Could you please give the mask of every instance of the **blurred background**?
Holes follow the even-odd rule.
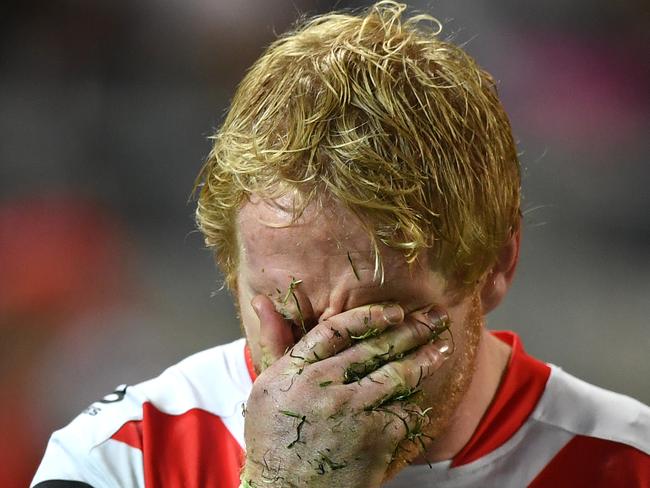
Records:
[[[118,384],[139,382],[192,353],[240,336],[230,297],[220,288],[220,278],[193,224],[193,205],[187,202],[195,176],[210,147],[207,138],[221,121],[238,80],[271,40],[301,15],[364,5],[368,2],[301,0],[175,0],[128,2],[64,0],[41,1],[5,1],[0,8],[0,378],[2,397],[0,417],[0,486],[26,486],[36,467],[50,433]],[[488,319],[491,327],[517,330],[530,352],[587,380],[650,402],[650,332],[650,169],[649,10],[646,1],[556,0],[541,2],[446,0],[408,3],[443,20],[446,35],[461,43],[496,77],[518,141],[524,173],[525,223],[521,263],[513,289],[505,304]]]

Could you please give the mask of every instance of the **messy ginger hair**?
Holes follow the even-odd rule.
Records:
[[[355,213],[367,229],[379,262],[379,243],[402,250],[408,262],[413,262],[422,251],[431,253],[433,266],[460,289],[472,288],[495,262],[498,252],[520,225],[520,183],[519,164],[508,118],[497,96],[494,79],[462,49],[439,38],[441,24],[429,15],[405,15],[406,5],[383,0],[365,11],[326,14],[302,22],[270,45],[241,81],[224,122],[213,137],[214,145],[198,177],[197,223],[231,287],[236,286],[238,255],[236,228],[237,212],[251,194],[271,200],[291,194],[296,218],[311,202],[332,199]]]

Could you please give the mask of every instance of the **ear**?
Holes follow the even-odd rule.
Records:
[[[521,231],[519,226],[511,237],[501,249],[491,270],[486,276],[481,291],[481,298],[483,313],[486,314],[495,309],[501,302],[506,295],[512,282],[519,257]]]

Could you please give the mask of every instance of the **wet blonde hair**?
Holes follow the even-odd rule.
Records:
[[[368,230],[380,266],[378,242],[403,250],[407,262],[413,262],[424,249],[431,253],[435,269],[465,290],[481,278],[495,261],[499,250],[519,226],[520,192],[519,164],[508,118],[498,98],[493,78],[460,48],[439,38],[441,24],[430,15],[405,16],[406,5],[384,0],[358,13],[331,13],[306,20],[271,44],[244,77],[236,92],[225,120],[214,136],[214,145],[197,179],[198,204],[196,212],[197,223],[231,287],[236,286],[238,256],[236,225],[237,211],[251,194],[270,199],[293,194],[296,217],[312,201],[330,197],[357,214]]]

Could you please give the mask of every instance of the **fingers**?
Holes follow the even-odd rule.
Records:
[[[383,365],[397,359],[401,359],[406,354],[422,345],[437,339],[441,332],[447,329],[449,322],[447,315],[435,309],[425,313],[411,314],[400,324],[389,328],[380,335],[355,342],[352,346],[333,357],[324,360],[319,366],[325,373],[331,382],[336,384],[357,382]]]
[[[405,402],[418,393],[423,381],[434,374],[449,356],[449,344],[445,339],[425,344],[419,347],[413,352],[402,359],[390,362],[384,365],[360,379],[352,386],[357,389],[352,401],[357,409],[371,411],[398,402]]]
[[[396,304],[378,304],[359,307],[342,313],[320,323],[305,335],[294,347],[291,356],[303,358],[306,362],[315,362],[335,355],[352,344],[356,341],[365,340],[381,333],[390,326],[401,323],[404,318],[403,308]]]
[[[426,446],[432,438],[427,435],[432,407],[424,409],[419,405],[419,394],[426,379],[434,374],[448,357],[448,344],[445,339],[434,343],[425,344],[402,360],[390,362],[364,378],[356,385],[357,393],[353,397],[351,407],[365,412],[379,422],[383,423],[382,434],[391,439],[402,449],[413,450],[412,457],[426,450]]]
[[[286,350],[293,345],[294,339],[291,327],[291,323],[283,317],[280,313],[276,311],[274,306],[270,299],[264,295],[258,295],[250,302],[260,321],[260,326],[259,345],[261,353],[261,369],[264,370],[285,354]]]
[[[401,324],[390,328],[381,335],[364,340],[341,352],[336,358],[336,367],[345,371],[342,377],[344,384],[356,381],[383,365],[428,342],[435,340],[448,325],[447,315],[437,310],[433,310],[425,314],[421,313],[411,315]]]

